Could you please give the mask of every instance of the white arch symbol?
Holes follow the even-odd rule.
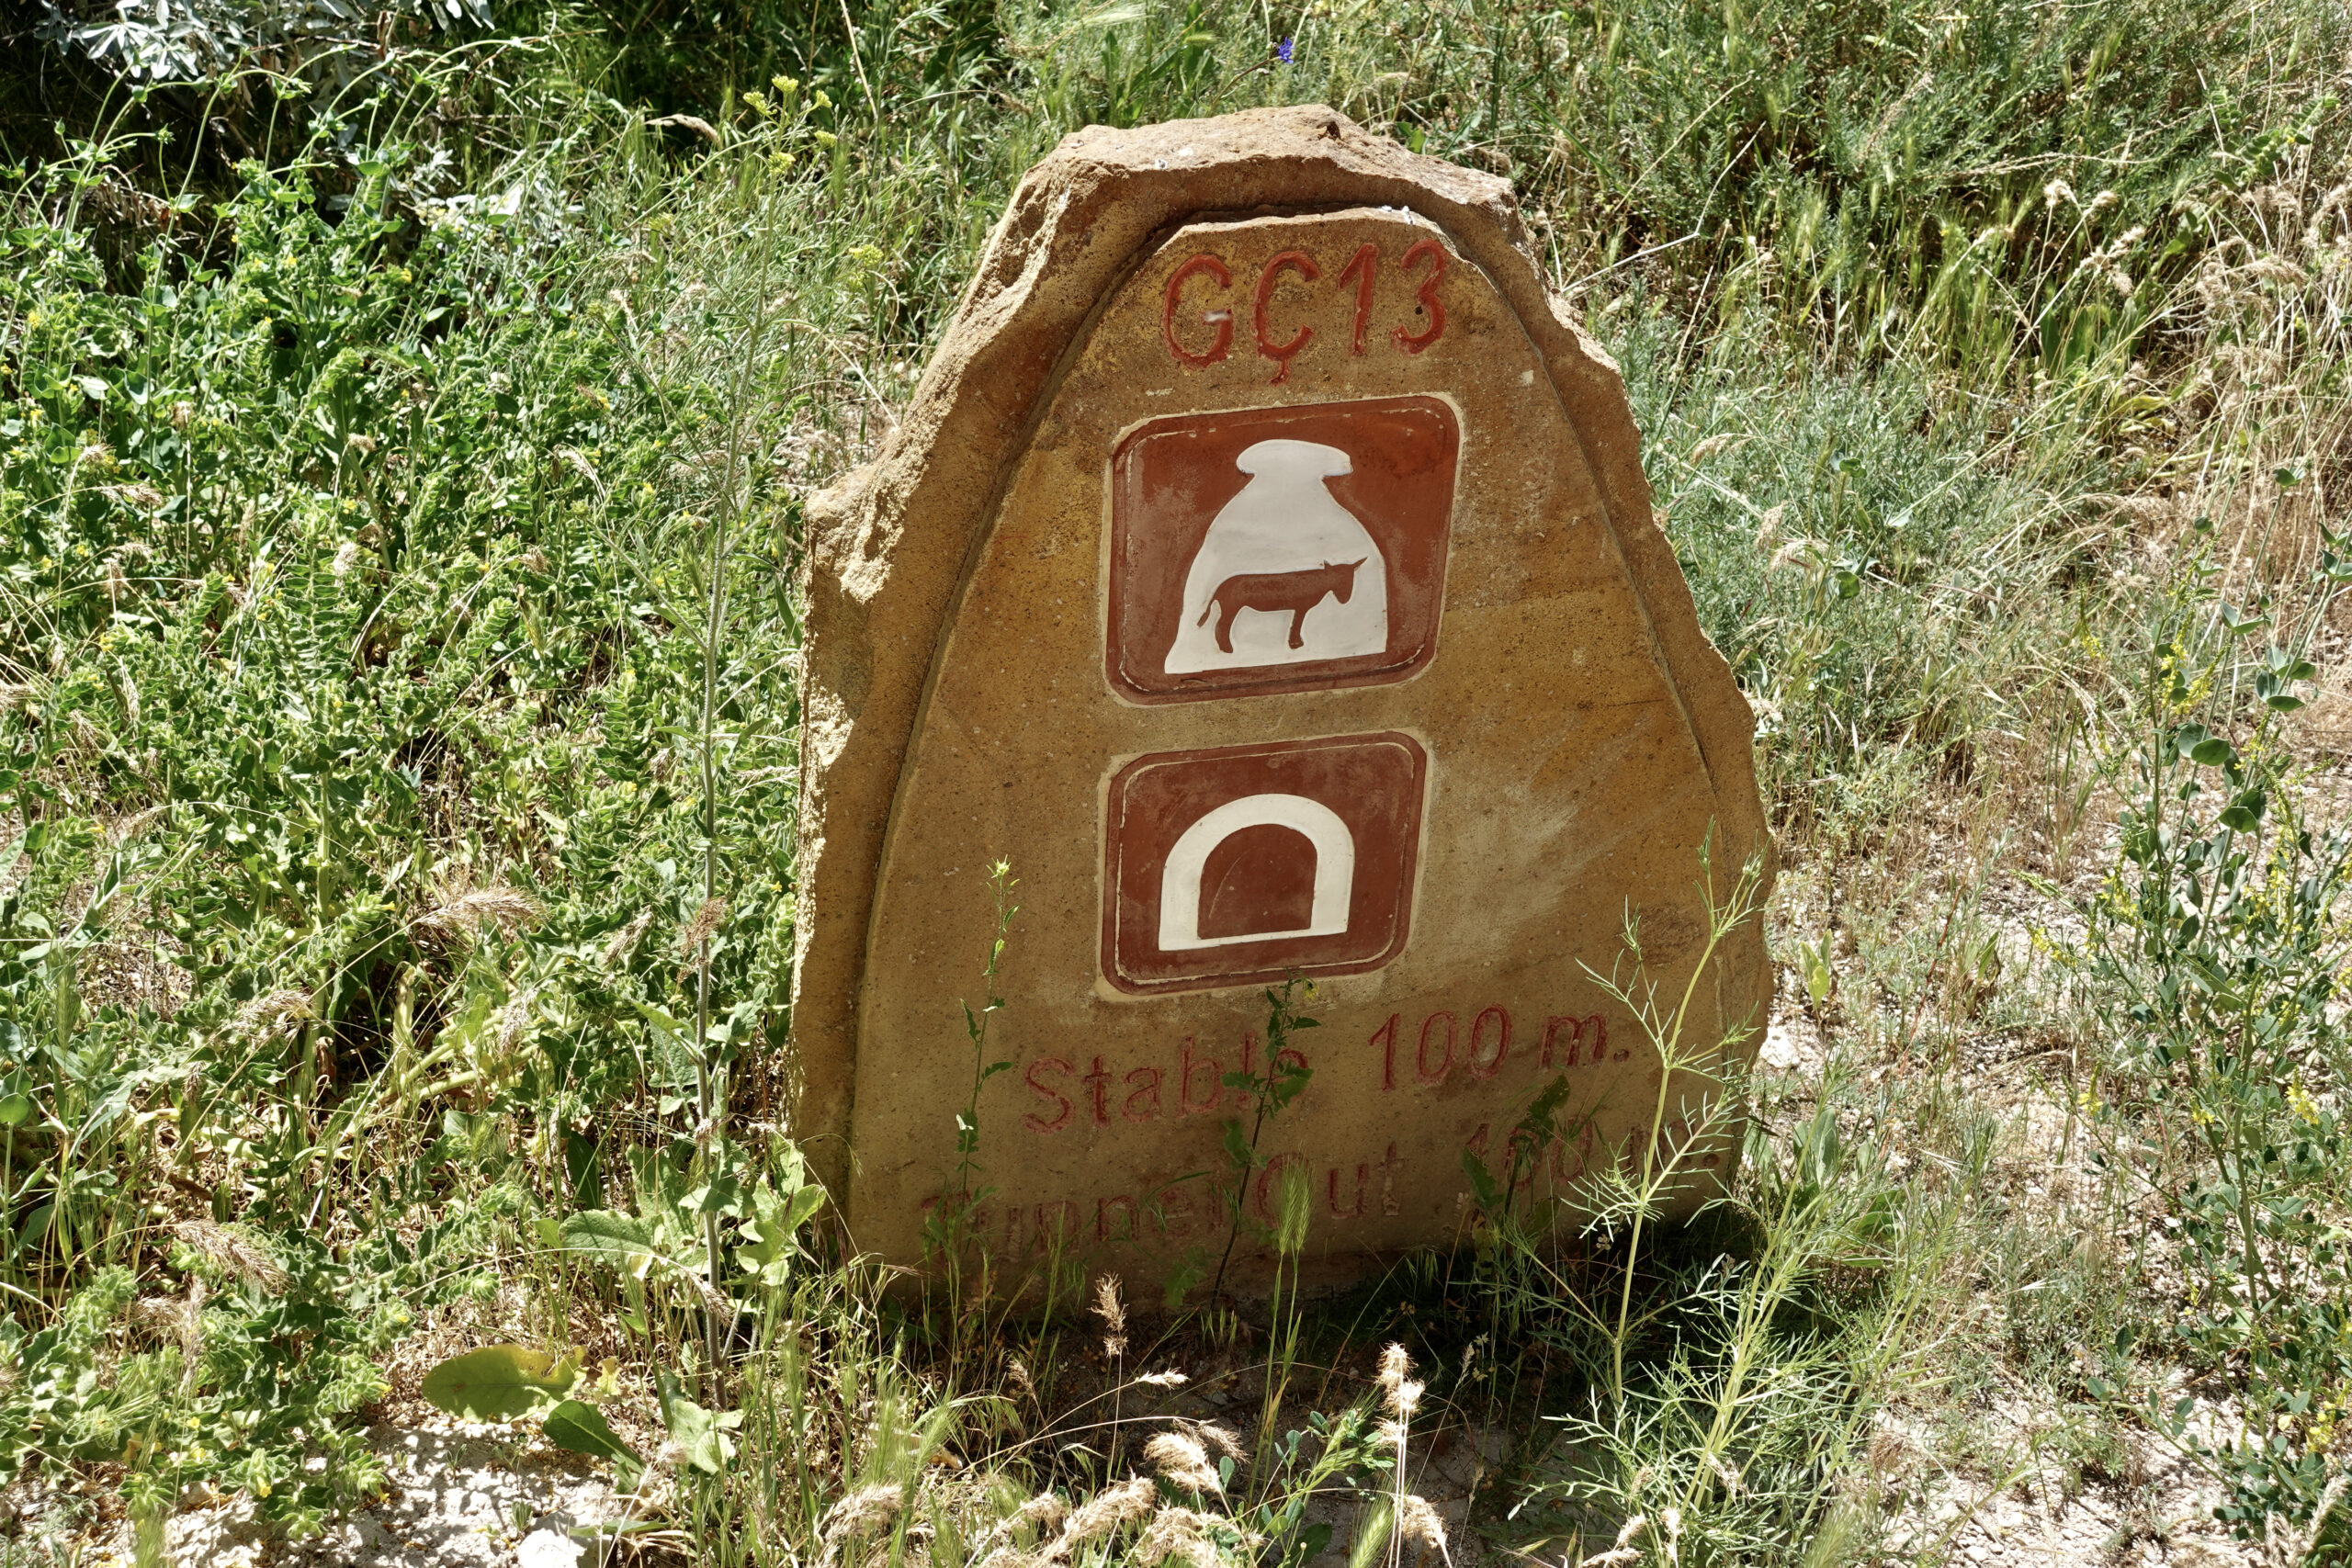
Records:
[[[1184,830],[1171,848],[1162,870],[1159,946],[1166,952],[1296,937],[1340,934],[1348,929],[1355,858],[1353,837],[1341,817],[1322,803],[1295,794],[1267,793],[1239,797],[1210,810]],[[1308,926],[1294,930],[1204,938],[1198,931],[1203,881],[1207,857],[1219,843],[1238,830],[1260,825],[1278,825],[1305,834],[1315,850],[1316,865]]]

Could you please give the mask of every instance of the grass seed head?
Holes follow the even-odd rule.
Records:
[[[174,1225],[174,1234],[192,1249],[209,1261],[234,1273],[266,1294],[276,1294],[285,1290],[288,1277],[284,1268],[266,1248],[234,1231],[206,1219],[194,1219]]]
[[[842,1540],[869,1532],[894,1520],[903,1506],[904,1490],[897,1484],[878,1483],[859,1489],[842,1499],[826,1514],[820,1529],[829,1557]]]
[[[602,955],[605,968],[618,968],[626,960],[650,924],[653,915],[650,908],[641,912],[626,926],[616,931],[608,941]]]
[[[1110,1359],[1123,1359],[1126,1347],[1126,1320],[1117,1275],[1105,1275],[1098,1278],[1093,1311],[1104,1326],[1104,1353]]]
[[[1194,1493],[1222,1494],[1223,1484],[1216,1470],[1209,1464],[1205,1450],[1198,1439],[1180,1432],[1164,1432],[1150,1438],[1144,1448],[1144,1458],[1157,1470],[1161,1478]]]
[[[681,931],[680,943],[682,949],[690,954],[718,929],[726,918],[728,907],[724,900],[713,897],[705,900]]]
[[[486,924],[495,925],[503,935],[511,936],[519,929],[537,922],[542,916],[541,907],[528,896],[503,885],[471,891],[446,901],[415,920],[417,927],[445,936],[472,938]]]
[[[315,1016],[310,994],[298,989],[282,988],[254,999],[240,1010],[233,1022],[236,1032],[250,1041],[262,1044],[289,1035],[298,1025]]]
[[[1442,1561],[1450,1564],[1451,1559],[1443,1521],[1432,1505],[1419,1495],[1408,1495],[1403,1501],[1397,1529],[1401,1539],[1417,1542],[1424,1549],[1435,1551]]]
[[[1162,1507],[1153,1517],[1136,1542],[1134,1560],[1147,1568],[1171,1562],[1186,1564],[1191,1568],[1217,1568],[1221,1559],[1205,1533],[1213,1517],[1190,1508]]]
[[[1189,1423],[1184,1424],[1187,1432],[1204,1446],[1238,1461],[1244,1460],[1248,1455],[1237,1434],[1228,1428],[1213,1423]]]
[[[1152,1513],[1159,1498],[1153,1480],[1138,1476],[1107,1488],[1069,1515],[1060,1535],[1044,1555],[1045,1562],[1063,1562],[1078,1547],[1107,1537]]]

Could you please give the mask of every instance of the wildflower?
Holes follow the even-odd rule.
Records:
[[[1288,65],[1294,62],[1295,42],[1292,38],[1286,37],[1277,45],[1276,52],[1280,64]]]

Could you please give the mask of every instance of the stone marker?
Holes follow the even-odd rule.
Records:
[[[948,1190],[974,1065],[958,1003],[978,1002],[992,919],[989,863],[1005,857],[1021,882],[989,1054],[1013,1063],[980,1094],[977,1230],[1004,1264],[1055,1254],[1156,1280],[1224,1246],[1222,1123],[1249,1103],[1223,1075],[1262,1072],[1267,985],[1308,977],[1318,1027],[1291,1043],[1314,1076],[1266,1130],[1248,1202],[1266,1220],[1301,1172],[1310,1198],[1309,1278],[1345,1279],[1369,1257],[1451,1239],[1464,1223],[1465,1148],[1499,1171],[1510,1130],[1537,1089],[1565,1074],[1571,1136],[1544,1152],[1538,1182],[1563,1194],[1649,1125],[1658,1073],[1634,1019],[1598,988],[1637,908],[1652,977],[1678,997],[1706,935],[1697,852],[1712,832],[1717,888],[1769,845],[1753,775],[1750,713],[1712,645],[1656,520],[1620,376],[1546,295],[1503,181],[1409,152],[1320,107],[1074,134],[1023,181],[900,425],[880,457],[812,507],[805,678],[806,743],[794,1028],[801,1088],[795,1130],[830,1175],[857,1246],[918,1263],[926,1205]],[[1771,982],[1759,928],[1748,921],[1707,973],[1690,1027],[1702,1043],[1745,1021],[1759,1039]]]

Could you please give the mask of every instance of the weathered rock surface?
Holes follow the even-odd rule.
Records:
[[[1769,843],[1753,777],[1750,716],[1653,519],[1637,436],[1616,369],[1547,297],[1502,181],[1411,153],[1325,108],[1075,134],[1025,178],[888,450],[810,509],[800,929],[794,994],[799,1137],[828,1170],[857,1245],[915,1262],[927,1203],[949,1189],[975,1061],[962,1025],[993,927],[988,865],[1006,858],[1021,883],[989,1055],[1013,1063],[979,1094],[980,1231],[1001,1261],[1073,1256],[1158,1278],[1223,1246],[1221,1122],[1253,1113],[1225,1074],[1264,1071],[1265,986],[1289,974],[1313,979],[1315,1029],[1292,1042],[1314,1077],[1264,1132],[1248,1203],[1262,1220],[1303,1180],[1316,1274],[1343,1278],[1362,1258],[1448,1239],[1464,1221],[1465,1148],[1498,1172],[1525,1103],[1565,1074],[1567,1136],[1533,1160],[1537,1182],[1563,1191],[1646,1129],[1658,1095],[1655,1058],[1631,1016],[1598,988],[1637,908],[1650,976],[1677,998],[1705,944],[1698,851],[1712,833],[1717,891]],[[1758,1039],[1770,982],[1758,923],[1719,949],[1688,1026],[1703,1042],[1744,1022]],[[1689,1115],[1697,1079],[1669,1087],[1669,1119]]]

